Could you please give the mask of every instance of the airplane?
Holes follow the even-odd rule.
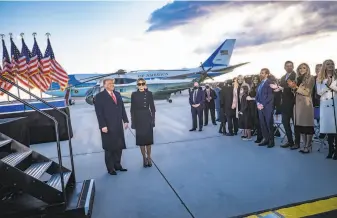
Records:
[[[170,98],[171,94],[187,89],[193,86],[195,79],[178,79],[170,80],[154,79],[147,81],[147,87],[153,94],[154,100],[166,100],[170,103],[172,103],[172,99]],[[111,76],[107,78],[115,78],[115,90],[120,92],[124,103],[131,103],[131,93],[137,90],[137,79],[131,79],[126,76],[121,76],[117,77]],[[94,103],[94,96],[103,90],[103,78],[95,86],[88,90],[87,94],[85,99],[88,104],[93,105]],[[125,83],[127,80],[129,83]]]
[[[229,64],[233,52],[236,39],[227,39],[198,67],[194,68],[187,69],[167,70],[140,70],[127,72],[120,70],[118,75],[127,74],[129,79],[133,79],[144,78],[145,80],[160,79],[185,79],[189,78],[191,79],[204,78],[208,77],[209,78],[215,77],[227,73],[232,72],[236,68],[244,65],[250,63],[248,62],[242,63],[235,65],[230,66]],[[70,91],[72,97],[83,97],[87,95],[88,90],[97,85],[98,79],[94,78],[101,78],[101,76],[107,76],[112,74],[74,74],[69,76],[68,87],[72,87]],[[58,83],[52,83],[49,89],[45,93],[49,95],[62,97],[65,96],[65,91],[61,91]],[[127,85],[130,82],[126,82]]]

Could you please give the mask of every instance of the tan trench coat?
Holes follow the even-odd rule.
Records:
[[[303,81],[298,88],[295,94],[296,98],[294,107],[294,111],[295,125],[300,126],[314,126],[314,110],[312,100],[312,93],[315,82],[315,80],[313,76],[309,76],[303,79]]]

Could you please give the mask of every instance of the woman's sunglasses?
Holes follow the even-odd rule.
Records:
[[[137,86],[145,86],[145,83],[137,83]]]

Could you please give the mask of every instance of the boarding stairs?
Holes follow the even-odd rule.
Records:
[[[58,161],[52,160],[0,132],[0,217],[7,218],[87,218],[91,217],[95,192],[95,187],[94,180],[90,179],[82,182],[76,182],[70,134],[69,135],[69,145],[71,165],[71,169],[64,167],[62,163],[62,158],[58,130],[58,124],[55,118],[36,108],[32,105],[0,87],[0,91],[19,101],[29,107],[43,115],[53,120],[55,124],[55,131],[57,142]],[[56,110],[59,110],[43,100],[16,84],[11,83],[15,86],[29,94]],[[0,79],[7,80],[0,75]],[[64,113],[68,122],[68,115]],[[69,123],[68,123],[68,133],[69,133]]]

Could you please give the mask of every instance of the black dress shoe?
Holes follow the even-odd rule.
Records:
[[[213,125],[217,125],[217,123],[213,123]]]
[[[254,142],[258,144],[262,142],[262,139],[258,139],[254,141]]]
[[[107,172],[111,175],[117,175],[116,171],[109,171]]]
[[[233,136],[235,135],[231,133],[227,133],[224,135],[229,136]]]
[[[267,147],[267,148],[271,148],[275,146],[275,143],[274,142],[270,142]]]
[[[202,131],[202,128],[200,128],[199,131]]]
[[[196,131],[196,128],[193,128],[188,131]]]
[[[120,171],[125,172],[128,170],[124,168],[120,168],[116,170]]]
[[[293,146],[293,144],[287,142],[287,143],[284,144],[279,147],[285,148],[288,148]]]
[[[260,146],[265,146],[269,144],[269,142],[265,140],[262,141],[262,142],[257,145]]]

